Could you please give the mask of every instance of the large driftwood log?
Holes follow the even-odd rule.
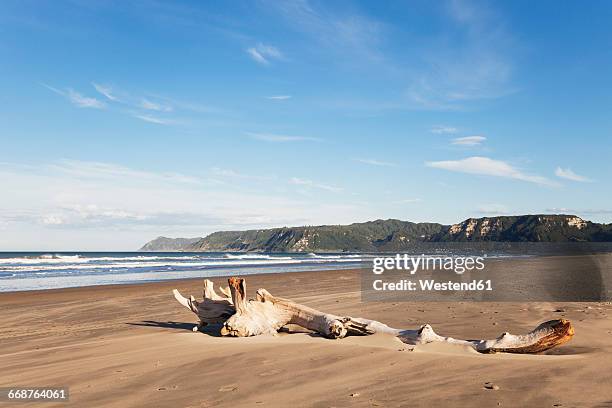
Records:
[[[294,324],[316,332],[328,338],[337,339],[352,335],[369,335],[377,333],[385,333],[395,336],[405,343],[414,345],[437,342],[469,346],[481,353],[507,352],[512,353],[535,353],[542,352],[569,341],[574,334],[574,330],[570,322],[564,319],[547,321],[541,324],[529,333],[522,335],[513,335],[506,332],[495,339],[487,340],[463,340],[437,335],[430,325],[426,324],[417,329],[396,329],[374,320],[329,314],[272,295],[266,289],[258,289],[255,300],[246,300],[246,280],[239,278],[229,278],[229,288],[221,289],[222,295],[216,293],[210,280],[204,280],[203,301],[199,302],[192,295],[190,299],[184,298],[176,289],[172,292],[178,301],[198,316],[200,322],[193,328],[196,332],[205,324],[222,323],[221,335],[243,337],[264,334],[276,334],[281,327],[290,324]]]

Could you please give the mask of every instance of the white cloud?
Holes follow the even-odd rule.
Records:
[[[288,142],[311,141],[320,141],[320,139],[311,137],[296,136],[282,135],[266,133],[260,133],[247,132],[245,134],[254,139],[267,142],[277,142],[281,143]]]
[[[501,204],[497,204],[493,203],[494,204],[484,204],[478,207],[477,212],[484,215],[502,215],[507,214],[511,213],[510,212],[506,205]]]
[[[542,176],[527,174],[516,168],[506,162],[485,157],[480,157],[476,156],[458,160],[426,162],[426,166],[456,172],[490,176],[507,178],[524,181],[537,184],[551,186],[556,186],[556,183]]]
[[[246,174],[242,173],[229,169],[222,168],[216,167],[212,167],[210,170],[211,174],[217,177],[237,179],[252,180],[257,180],[261,181],[270,180],[274,179],[276,177],[267,176],[263,176],[252,174]]]
[[[151,123],[162,125],[171,125],[176,123],[175,121],[168,119],[161,118],[150,115],[144,114],[133,114],[134,117],[141,120]]]
[[[388,167],[392,167],[396,166],[396,164],[391,162],[382,161],[374,159],[365,159],[357,158],[359,159],[354,159],[355,161],[366,164],[375,166]]]
[[[343,63],[347,60],[346,55],[356,58],[361,65],[367,62],[378,64],[383,63],[384,59],[380,51],[380,43],[386,28],[385,24],[364,14],[359,14],[347,8],[331,10],[324,6],[306,1],[281,2],[272,0],[273,1],[263,1],[267,9],[275,10],[286,19],[290,29],[299,31],[318,43],[318,47],[326,49],[334,55],[336,61]]]
[[[176,120],[153,115],[146,112],[149,111],[163,115],[164,113],[173,111],[175,109],[168,102],[164,104],[152,101],[146,98],[139,98],[132,97],[127,93],[123,93],[122,100],[117,98],[110,87],[95,83],[91,83],[98,92],[111,101],[118,102],[134,108],[133,110],[120,110],[121,114],[126,114],[143,121],[159,125],[175,125],[181,123]],[[69,88],[62,90],[45,84],[41,84],[49,90],[66,98],[74,105],[83,108],[90,108],[101,109],[106,108],[106,104],[95,98],[85,96]],[[210,113],[214,110],[207,110],[203,107],[189,104],[181,104],[180,107],[187,110]],[[156,97],[156,99],[164,99],[162,98]]]
[[[592,180],[586,177],[579,175],[575,173],[569,168],[564,169],[560,167],[557,167],[555,171],[555,175],[558,177],[569,180],[579,182],[592,182]]]
[[[246,50],[249,55],[257,62],[265,65],[269,64],[269,61],[254,48],[250,48]]]
[[[108,99],[116,102],[120,100],[114,95],[112,90],[110,86],[101,85],[96,83],[92,83],[93,86],[96,90],[98,92],[104,96]]]
[[[424,201],[420,198],[407,198],[409,199],[405,199],[393,201],[394,204],[410,204]]]
[[[289,180],[290,184],[298,185],[301,186],[305,186],[320,189],[336,193],[341,192],[343,189],[339,187],[323,184],[317,183],[312,180],[294,177]]]
[[[106,107],[105,103],[95,98],[85,96],[77,92],[70,88],[65,89],[67,90],[62,90],[43,84],[46,88],[66,98],[74,105],[81,108],[87,108],[102,109]]]
[[[393,49],[398,28],[368,14],[359,12],[359,7],[338,7],[329,2],[317,2],[305,0],[286,2],[263,0],[266,11],[275,10],[286,19],[287,28],[305,34],[306,38],[316,43],[319,52],[324,53],[336,63],[364,71],[373,76],[390,78],[389,87],[380,91],[395,92],[402,90],[400,97],[395,100],[365,101],[362,105],[370,105],[377,109],[389,109],[464,110],[468,103],[503,97],[517,91],[512,82],[514,67],[514,55],[519,48],[516,41],[508,30],[509,25],[503,13],[496,13],[493,7],[457,0],[442,2],[434,11],[440,24],[425,33],[411,32],[412,45],[400,56],[388,51]],[[352,97],[350,102],[340,101],[339,105],[351,107],[355,101]]]
[[[217,176],[228,177],[241,177],[242,175],[232,170],[219,168],[218,167],[215,167],[211,168],[211,173]]]
[[[73,104],[79,107],[84,108],[90,108],[101,109],[105,107],[104,103],[95,98],[89,97],[84,96],[77,92],[70,89],[68,91],[68,97]]]
[[[165,112],[169,112],[173,110],[174,109],[170,106],[164,105],[154,102],[151,101],[147,99],[143,98],[138,106],[143,109],[157,111]]]
[[[217,115],[228,112],[221,108],[203,104],[196,102],[185,100],[181,100],[170,97],[164,95],[156,94],[149,94],[156,99],[165,102],[161,105],[169,109],[170,111],[175,110],[180,110],[191,111],[196,113],[213,114],[217,114]]]
[[[272,96],[267,96],[266,99],[275,100],[287,100],[293,97],[290,95],[274,95]]]
[[[544,211],[560,214],[572,214],[593,215],[612,215],[612,209],[582,209],[560,208],[548,208]]]
[[[263,65],[269,65],[272,60],[281,60],[284,58],[282,53],[275,47],[260,43],[253,47],[249,48],[245,51],[251,56],[251,58],[255,61]]]
[[[60,217],[56,215],[47,215],[42,219],[42,223],[46,225],[60,225],[64,223],[64,220]]]
[[[117,164],[100,162],[72,160],[61,160],[48,166],[49,170],[82,179],[112,179],[119,178],[125,180],[137,180],[141,182],[146,181],[165,183],[175,183],[202,184],[204,180],[200,178],[185,175],[180,173],[166,172],[155,172],[139,170]]]
[[[336,192],[342,190],[336,187],[307,181],[299,186],[314,192],[310,197],[296,196],[295,191],[279,184],[277,179],[263,180],[253,186],[250,180],[236,187],[238,181],[219,184],[210,179],[211,174],[187,174],[170,171],[134,168],[115,163],[69,160],[29,165],[0,162],[0,184],[5,192],[0,210],[0,250],[56,251],[63,250],[134,250],[157,235],[178,236],[202,236],[214,231],[285,226],[349,223],[357,219],[372,219],[377,212],[371,208],[365,208],[353,202],[345,203],[328,202],[320,192],[325,190]],[[241,176],[236,171],[218,170],[222,174]]]
[[[163,112],[171,112],[176,110],[192,111],[198,113],[223,113],[223,110],[213,107],[192,102],[179,100],[162,95],[153,93],[146,93],[147,97],[132,94],[126,91],[112,88],[106,85],[101,85],[97,83],[91,83],[97,91],[111,101],[121,103],[132,107],[136,109],[142,109],[150,111]],[[48,88],[58,93],[62,92],[54,88],[44,85]],[[117,96],[119,93],[121,97]]]
[[[513,55],[516,49],[516,43],[511,34],[504,28],[508,26],[501,13],[495,13],[492,7],[486,7],[466,1],[456,0],[448,2],[443,7],[447,21],[443,26],[447,28],[424,39],[424,43],[428,45],[420,56],[424,69],[416,69],[411,85],[408,89],[407,93],[414,106],[434,110],[446,110],[461,109],[467,102],[499,98],[517,91],[511,84],[514,68]],[[462,40],[458,43],[449,38],[449,28],[452,35],[460,36]]]
[[[61,216],[55,215],[45,216],[42,221],[44,225],[62,228],[102,228],[107,229],[117,227],[156,227],[186,225],[204,225],[208,223],[215,223],[222,222],[222,219],[213,217],[208,214],[199,212],[161,211],[151,211],[147,209],[133,210],[128,210],[121,208],[104,207],[94,204],[75,204],[61,206],[56,212],[61,212]]]
[[[68,97],[71,102],[75,105],[82,108],[90,108],[101,109],[105,107],[104,103],[95,98],[83,96],[83,95],[71,89],[68,89]]]
[[[431,133],[440,134],[451,134],[455,133],[459,130],[458,129],[454,127],[441,125],[435,125],[437,126],[433,126],[430,130]]]
[[[453,145],[472,146],[478,146],[482,144],[486,139],[486,137],[482,136],[468,136],[466,137],[462,137],[453,139],[452,142]]]

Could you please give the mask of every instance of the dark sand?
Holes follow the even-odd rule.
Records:
[[[571,342],[543,355],[483,355],[459,348],[427,345],[411,348],[387,336],[356,337],[332,341],[305,333],[290,333],[254,338],[220,338],[214,331],[192,333],[195,316],[175,302],[170,289],[177,288],[185,295],[201,296],[201,279],[146,284],[107,286],[0,294],[0,386],[70,386],[70,403],[44,403],[39,406],[112,407],[215,407],[220,406],[293,407],[499,406],[572,407],[612,406],[612,305],[608,303],[413,302],[387,303],[361,302],[359,272],[348,270],[247,276],[247,287],[250,297],[258,287],[266,287],[270,292],[328,312],[371,318],[399,328],[414,328],[429,322],[439,334],[462,338],[492,338],[504,331],[523,334],[545,320],[563,317],[572,320],[577,334]],[[539,259],[503,261],[506,268],[540,268]],[[494,382],[500,390],[484,389],[484,382]],[[226,279],[216,278],[214,283],[226,285]]]

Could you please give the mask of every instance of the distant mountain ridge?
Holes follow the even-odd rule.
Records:
[[[166,251],[171,252],[176,251],[180,251],[189,246],[197,242],[202,239],[201,237],[191,238],[171,238],[160,236],[155,239],[145,244],[139,251],[158,252],[162,252]]]
[[[446,230],[431,239],[435,242],[493,241],[498,242],[612,242],[612,224],[600,224],[587,221],[573,215],[522,215],[520,216],[507,216],[476,218],[472,218],[451,226]]]
[[[400,251],[420,242],[478,242],[482,241],[503,242],[612,242],[612,224],[600,224],[587,221],[573,215],[521,215],[519,216],[508,216],[472,218],[451,226],[435,223],[415,223],[393,219],[372,221],[347,225],[335,225],[288,227],[240,231],[225,231],[215,232],[205,237],[188,239],[160,237],[144,245],[140,251],[243,252],[383,252]]]

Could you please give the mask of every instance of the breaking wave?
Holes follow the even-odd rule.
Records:
[[[361,259],[361,255],[351,254],[323,254],[292,253],[270,254],[216,253],[137,253],[0,253],[0,292],[6,291],[40,289],[76,286],[151,281],[192,277],[225,276],[236,274],[271,273],[328,269],[344,269],[358,266]]]

